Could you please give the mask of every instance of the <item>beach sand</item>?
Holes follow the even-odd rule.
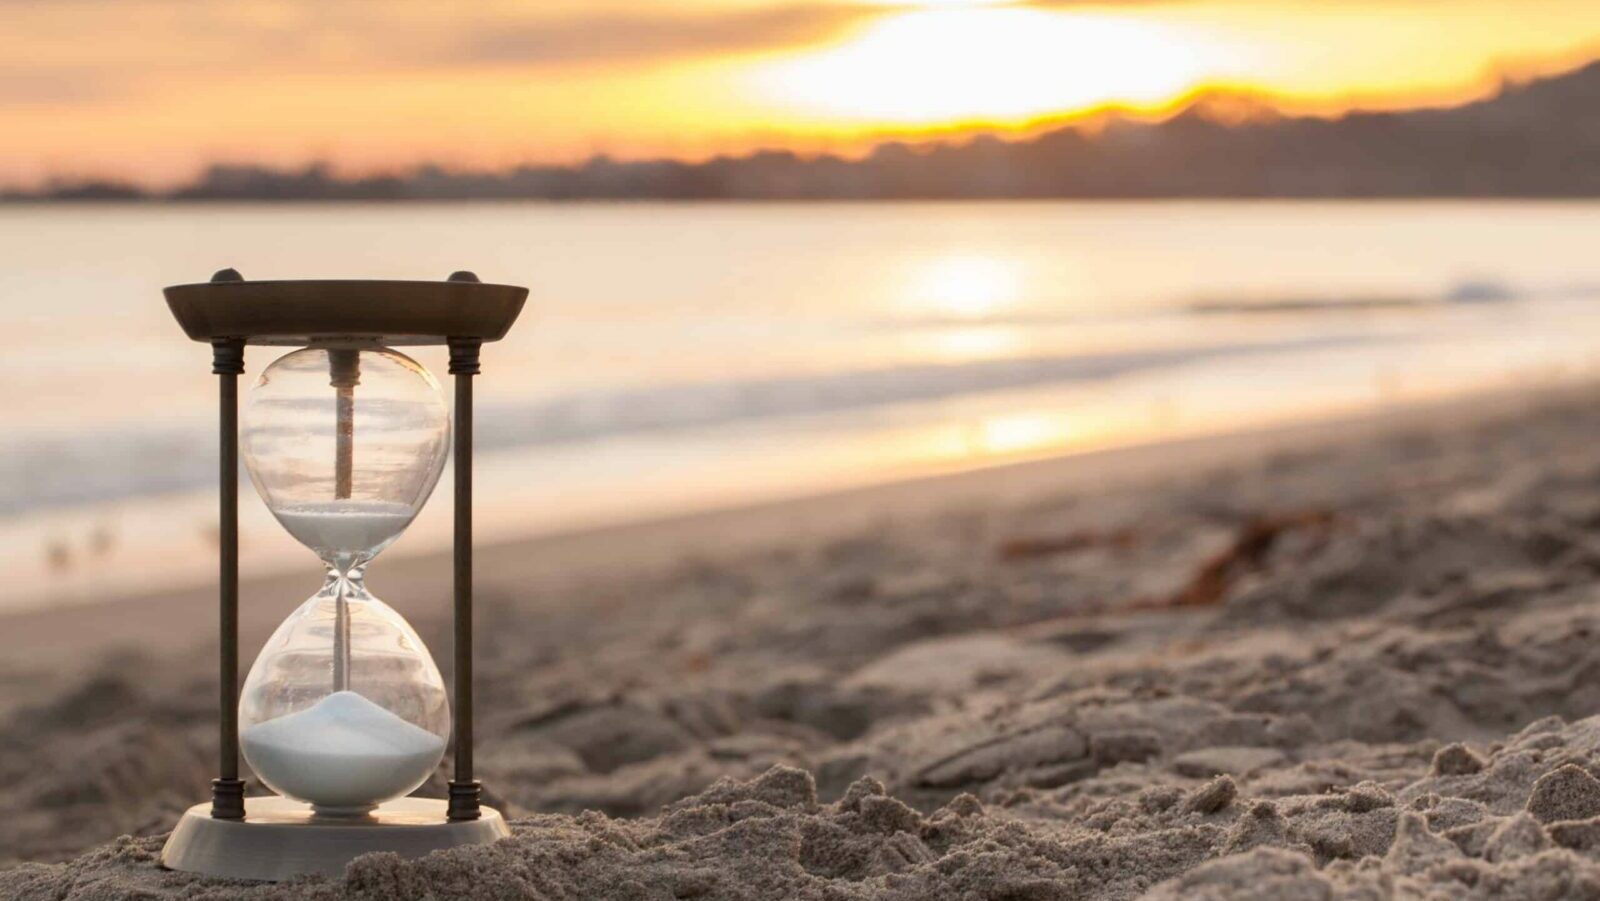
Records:
[[[1589,388],[1523,399],[1500,396],[1260,433],[1111,452],[486,549],[480,565],[478,768],[493,801],[515,819],[511,840],[407,862],[381,854],[357,860],[342,879],[232,885],[158,869],[161,838],[185,807],[206,797],[215,751],[212,596],[205,589],[10,616],[0,624],[0,898],[513,898],[655,899],[1600,898],[1600,516],[1600,418],[1590,413]],[[448,673],[448,568],[437,558],[376,563],[371,587],[413,619]],[[309,571],[248,584],[244,599],[244,658],[318,581]]]

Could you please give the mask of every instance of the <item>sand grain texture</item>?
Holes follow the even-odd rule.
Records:
[[[1600,427],[1581,402],[1554,397],[1524,410],[1472,415],[1197,469],[891,519],[832,538],[686,557],[670,563],[524,580],[483,574],[479,696],[481,777],[514,819],[512,840],[408,862],[380,855],[358,860],[343,878],[264,886],[226,885],[155,867],[162,831],[204,792],[213,750],[210,668],[111,655],[87,673],[34,668],[0,671],[0,820],[7,824],[0,897],[66,899],[256,898],[871,899],[1600,898],[1600,518]],[[430,645],[446,647],[440,623],[422,623]]]

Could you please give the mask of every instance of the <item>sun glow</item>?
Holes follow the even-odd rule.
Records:
[[[862,5],[898,8],[941,8],[1009,5],[1018,2],[1018,0],[858,0]]]
[[[1351,108],[1395,109],[1462,102],[1494,93],[1505,71],[1521,78],[1562,73],[1600,55],[1600,4],[1589,0],[1539,0],[1508,11],[1506,0],[1450,0],[1447,16],[1438,0],[798,0],[499,0],[475,5],[424,0],[371,4],[268,0],[193,5],[169,0],[105,0],[3,4],[0,52],[13,76],[0,82],[0,184],[38,185],[55,176],[125,179],[156,186],[182,184],[208,163],[223,161],[298,167],[321,159],[345,174],[381,173],[431,161],[449,168],[505,170],[524,163],[571,164],[588,158],[701,160],[768,149],[856,157],[887,141],[957,140],[972,130],[1020,137],[1117,108],[1156,120],[1174,112],[1205,91],[1233,92],[1291,113],[1336,114]]]
[[[1220,49],[1207,39],[1162,23],[1120,16],[989,5],[942,5],[887,16],[870,24],[838,46],[771,64],[754,75],[757,90],[800,115],[892,125],[921,125],[967,121],[1019,121],[1062,110],[1083,109],[1114,102],[1149,104],[1165,101],[1215,75],[1221,65]]]

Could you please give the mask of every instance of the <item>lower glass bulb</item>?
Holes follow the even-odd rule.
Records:
[[[362,586],[359,572],[341,576],[333,572],[324,588],[293,613],[271,637],[246,678],[240,705],[240,743],[245,759],[263,784],[284,797],[309,803],[322,815],[357,815],[412,792],[427,780],[443,758],[451,725],[443,678],[421,641],[403,618]]]

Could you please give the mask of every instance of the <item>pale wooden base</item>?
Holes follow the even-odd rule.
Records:
[[[408,797],[382,805],[369,815],[350,817],[316,816],[308,805],[278,797],[246,798],[246,817],[241,820],[212,819],[209,803],[194,806],[185,813],[162,849],[161,863],[169,869],[235,879],[278,881],[302,874],[342,875],[346,864],[359,855],[384,850],[412,859],[443,848],[492,843],[510,834],[501,814],[484,806],[480,820],[450,822],[446,817],[446,801]]]

